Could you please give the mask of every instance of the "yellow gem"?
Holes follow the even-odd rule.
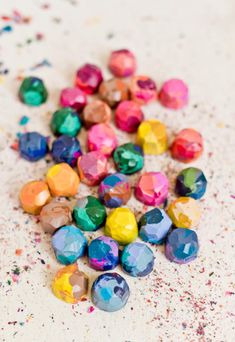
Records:
[[[200,208],[196,200],[192,198],[188,197],[179,197],[171,203],[167,210],[168,214],[172,221],[175,226],[179,228],[191,228],[197,225],[199,222],[201,214],[200,212]]]
[[[156,155],[160,154],[166,151],[167,149],[167,137],[166,128],[164,124],[157,120],[152,119],[154,120],[148,120],[144,121],[139,125],[137,133],[137,144],[141,146],[145,154]]]
[[[105,234],[111,237],[115,240],[122,245],[125,245],[130,243],[136,239],[138,235],[138,229],[135,217],[133,213],[130,209],[126,208],[117,208],[111,212],[108,216],[106,221],[105,230]]]

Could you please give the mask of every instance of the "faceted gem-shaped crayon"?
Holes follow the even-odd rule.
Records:
[[[100,68],[95,65],[91,64],[84,64],[77,72],[76,79],[75,83],[77,87],[84,91],[87,94],[93,94],[97,92],[100,84],[102,82],[103,78],[102,73]]]
[[[66,88],[61,91],[60,100],[60,105],[63,107],[70,107],[79,112],[85,107],[87,101],[86,96],[86,94],[81,90],[77,88]]]
[[[43,207],[40,213],[40,222],[42,227],[45,232],[53,234],[57,229],[63,226],[68,225],[72,222],[71,203],[68,201],[64,199],[65,200],[59,200],[59,198],[56,198]]]
[[[78,165],[78,171],[81,181],[82,182],[90,186],[94,186],[99,184],[102,179],[108,174],[108,159],[99,151],[93,151],[79,157],[78,160],[77,167]]]
[[[140,104],[145,104],[151,101],[156,100],[157,96],[157,90],[155,82],[150,77],[141,75],[143,76],[134,76],[131,81],[130,87],[131,97],[132,100],[137,102]]]
[[[188,101],[189,93],[187,85],[181,80],[177,79],[172,79],[165,82],[160,90],[159,99],[162,105],[168,108],[177,110],[182,108],[187,105]]]
[[[147,172],[140,176],[140,177],[135,189],[135,195],[138,200],[147,205],[158,206],[164,203],[167,197],[168,193],[169,183],[167,178],[163,173],[159,172]]]
[[[59,137],[53,142],[52,147],[51,153],[53,158],[55,162],[60,163],[64,162],[69,164],[69,165],[73,167],[76,166],[78,157],[82,155],[82,152],[80,144],[77,138],[68,136],[69,135],[63,135]]]
[[[122,101],[128,100],[129,96],[129,92],[128,87],[125,82],[120,79],[119,79],[114,78],[107,81],[103,81],[100,86],[99,89],[99,94],[102,100],[106,102],[111,107],[115,107]]]
[[[123,251],[121,257],[121,265],[125,272],[134,277],[142,277],[147,275],[152,272],[154,264],[154,255],[152,251],[146,244],[137,242],[135,242],[126,246]]]
[[[47,90],[43,82],[40,78],[34,77],[26,77],[23,81],[20,87],[19,92],[19,96],[22,102],[30,106],[38,106],[42,104],[47,101],[48,94]]]
[[[103,204],[101,204],[99,200],[96,198],[92,196],[88,196],[78,199],[78,200],[75,205],[73,211],[73,217],[75,221],[77,226],[81,229],[85,231],[95,231],[99,228],[104,225],[106,218],[106,210]]]
[[[167,212],[173,223],[176,227],[187,228],[191,228],[197,225],[199,222],[201,214],[199,205],[198,205],[197,201],[192,198],[188,197],[179,197],[170,204],[168,208]]]
[[[116,148],[113,154],[113,157],[116,167],[121,173],[126,174],[132,174],[142,169],[144,165],[144,159],[143,152],[141,147],[132,143],[127,143],[122,145],[121,145]]]
[[[74,263],[76,260],[84,255],[87,245],[87,241],[85,237],[81,231],[74,226],[70,225],[68,226],[64,226],[55,232],[52,238],[52,246],[54,250],[57,260],[61,263],[66,265]]]
[[[165,125],[159,121],[154,119],[152,120],[147,120],[142,122],[138,128],[137,137],[137,144],[141,146],[142,147],[145,154],[157,155],[163,153],[167,150],[167,134]]]
[[[171,153],[173,158],[185,163],[187,163],[191,162],[195,160],[202,154],[203,150],[203,141],[202,137],[200,133],[193,129],[187,128],[189,129],[184,129],[179,132],[176,137],[172,144],[171,149]]]
[[[190,229],[180,228],[175,229],[168,235],[165,248],[165,255],[169,260],[179,264],[183,264],[188,263],[192,261],[197,257],[199,248],[198,238],[196,232]]]
[[[88,251],[89,265],[96,270],[101,271],[105,271],[114,269],[118,264],[119,260],[119,250],[118,243],[114,240],[109,237],[105,236],[101,236],[91,241],[90,245],[88,247]]]
[[[76,195],[78,190],[79,184],[80,183],[79,178],[77,174],[68,164],[64,163],[60,163],[50,167],[47,173],[46,178],[48,185],[53,196],[61,196],[68,197]]]
[[[144,117],[143,113],[140,106],[135,102],[133,101],[122,101],[118,106],[115,112],[115,120],[116,126],[120,129],[129,133],[135,133],[137,129],[141,122],[143,121]]]
[[[86,106],[83,111],[82,116],[82,120],[86,128],[90,128],[93,125],[101,123],[109,123],[111,119],[111,108],[103,101],[99,100],[95,100],[86,105]]]
[[[126,49],[121,49],[112,52],[109,59],[108,66],[113,75],[117,77],[126,77],[130,76],[134,74],[136,69],[136,59],[134,55],[130,50]]]
[[[19,139],[19,149],[21,157],[27,160],[32,162],[37,161],[43,158],[44,158],[48,151],[47,138],[36,132],[28,132],[23,134],[22,134]]]
[[[190,167],[181,171],[177,177],[175,190],[178,195],[182,196],[191,197],[195,199],[200,199],[204,194],[206,190],[207,185],[207,181],[205,176],[203,172],[199,169],[194,167]]]
[[[107,218],[105,228],[105,235],[112,237],[115,240],[121,245],[125,245],[132,242],[137,238],[138,234],[138,230],[137,223],[135,217],[135,216],[132,211],[128,208],[122,208],[117,208],[110,213]]]
[[[131,196],[131,189],[128,180],[126,176],[120,173],[117,173],[109,175],[101,182],[98,190],[99,198],[107,207],[114,208],[118,207],[127,203]]]
[[[130,290],[128,285],[125,279],[120,275],[116,273],[106,273],[97,277],[92,286],[91,291],[91,299],[95,306],[102,310],[109,312],[113,312],[119,310],[125,306],[129,298],[130,294]]]
[[[117,138],[113,129],[107,124],[97,124],[93,126],[92,126],[88,132],[88,150],[91,151],[96,151],[98,150],[106,156],[110,156],[115,148],[117,147],[118,143]]]
[[[155,208],[151,210],[142,215],[140,219],[138,224],[139,228],[139,235],[144,242],[149,242],[155,244],[161,244],[164,242],[167,235],[172,225],[172,221],[163,209]]]
[[[75,304],[82,300],[86,297],[88,290],[88,276],[84,273],[78,270],[77,263],[61,268],[56,274],[53,280],[52,285],[52,290],[55,296],[59,299],[64,301],[68,303]]]
[[[47,184],[43,181],[31,181],[27,183],[22,187],[22,188],[19,195],[20,203],[25,212],[29,213],[30,214],[37,215],[41,212],[42,207],[50,201],[51,197]]]
[[[60,135],[64,134],[69,136],[74,137],[77,135],[81,128],[81,122],[76,111],[68,107],[67,107],[60,109],[55,112],[54,113],[50,124],[52,131],[55,135]]]

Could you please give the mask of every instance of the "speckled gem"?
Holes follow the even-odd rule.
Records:
[[[64,301],[68,303],[75,304],[82,300],[86,297],[88,290],[88,276],[84,273],[78,270],[77,263],[61,268],[56,274],[53,280],[52,285],[52,290],[55,296],[59,299]]]
[[[172,144],[171,149],[171,153],[173,158],[185,163],[187,163],[191,162],[195,160],[202,154],[203,150],[203,140],[201,134],[195,130],[190,128],[186,129],[184,129],[179,132],[176,137]]]
[[[190,167],[181,171],[177,177],[176,181],[175,192],[181,196],[191,197],[195,199],[200,199],[204,194],[206,190],[207,185],[207,181],[205,176],[203,172],[199,169],[194,167]]]
[[[182,108],[186,106],[188,102],[189,93],[187,85],[181,80],[177,79],[172,79],[165,82],[160,90],[159,99],[162,105],[168,108],[177,110]]]
[[[63,107],[70,107],[79,112],[85,107],[87,101],[86,96],[86,94],[81,90],[77,88],[66,88],[61,91],[60,100],[60,105]]]
[[[95,231],[99,228],[104,225],[106,218],[106,211],[105,206],[101,204],[99,200],[93,196],[89,196],[78,199],[78,200],[75,205],[73,211],[73,217],[75,221],[77,226],[81,229],[85,231]]]
[[[130,87],[131,97],[132,100],[137,102],[140,104],[145,104],[150,102],[156,100],[157,96],[157,89],[154,80],[147,76],[142,75],[140,76],[134,76],[131,81]]]
[[[19,148],[20,156],[25,159],[32,162],[40,160],[40,159],[44,158],[48,151],[47,138],[36,132],[28,132],[23,134],[22,134],[19,139]]]
[[[84,64],[77,72],[76,79],[75,83],[77,87],[84,91],[87,94],[92,94],[96,93],[99,87],[99,86],[103,79],[102,73],[100,68],[95,65],[91,64]]]
[[[154,255],[152,251],[146,244],[137,242],[135,242],[126,246],[123,251],[121,257],[121,265],[125,272],[134,277],[142,277],[147,275],[152,272],[154,264]]]
[[[105,230],[105,235],[112,237],[115,240],[120,244],[125,245],[132,242],[137,238],[138,234],[138,229],[137,224],[134,213],[128,208],[122,208],[124,207],[120,208],[117,208],[112,211],[108,216],[106,221]]]
[[[168,208],[167,212],[173,223],[176,227],[185,228],[191,228],[197,226],[199,222],[201,214],[199,205],[196,200],[190,197],[179,197],[170,204]]]
[[[156,155],[158,155],[164,153],[167,149],[167,136],[166,127],[164,124],[157,120],[151,119],[153,120],[147,120],[142,122],[138,128],[137,137],[137,144],[141,146],[142,147],[145,154]]]
[[[52,119],[50,124],[52,131],[55,135],[60,135],[64,134],[69,136],[74,137],[77,135],[81,128],[81,122],[76,111],[68,107],[57,110],[54,114],[53,113]]]
[[[89,265],[96,270],[101,271],[105,271],[114,269],[118,264],[119,260],[119,247],[117,242],[111,238],[106,236],[101,236],[91,241],[90,245],[88,247],[88,253]]]
[[[75,196],[77,193],[80,181],[79,182],[79,178],[77,174],[68,164],[64,163],[60,163],[53,166],[49,168],[47,172],[46,179],[51,192],[53,196],[62,196],[66,197]]]
[[[131,189],[128,180],[128,178],[124,175],[120,173],[116,173],[114,174],[108,175],[100,184],[98,191],[99,198],[107,207],[114,208],[118,207],[127,203],[131,196]]]
[[[82,152],[80,144],[76,137],[71,137],[67,135],[62,135],[53,142],[52,147],[51,153],[53,158],[55,162],[60,163],[64,162],[69,164],[69,165],[73,167],[76,166],[78,157],[82,155]]]
[[[43,181],[39,181],[35,180],[37,181],[31,181],[25,184],[20,191],[19,197],[20,201],[20,203],[25,212],[30,213],[28,214],[38,215],[40,212],[43,206],[48,203],[51,199],[51,197],[47,184]]]
[[[98,124],[93,126],[92,126],[88,132],[88,150],[91,151],[96,151],[98,150],[106,156],[110,156],[115,148],[117,147],[118,143],[117,138],[113,129],[107,124]]]
[[[101,123],[109,123],[111,119],[111,108],[103,101],[99,100],[95,100],[86,105],[86,106],[83,111],[82,116],[82,120],[86,128],[90,128],[93,125]]]
[[[106,273],[99,276],[94,282],[91,289],[91,299],[95,306],[102,310],[109,312],[113,312],[119,310],[125,306],[129,298],[130,294],[130,290],[128,285],[125,279],[120,275],[116,273]]]
[[[47,101],[48,94],[47,90],[43,82],[40,78],[34,77],[28,77],[23,80],[23,81],[20,87],[19,92],[19,96],[22,102],[30,106],[38,106],[42,104]]]
[[[99,94],[102,99],[103,100],[111,107],[115,107],[122,101],[128,100],[129,96],[129,92],[128,87],[126,83],[120,79],[119,79],[114,78],[107,81],[103,81],[100,86],[99,89]]]
[[[136,69],[136,59],[134,55],[130,50],[126,49],[119,49],[121,50],[116,50],[112,52],[109,59],[108,66],[113,75],[117,77],[126,77],[130,76],[134,74]]]
[[[142,215],[140,219],[138,224],[139,230],[139,234],[140,238],[146,242],[149,242],[155,244],[163,244],[169,231],[172,225],[172,221],[166,213],[164,209],[155,208],[151,210]]]
[[[168,235],[165,248],[165,255],[169,260],[179,264],[183,264],[188,263],[192,261],[197,257],[199,248],[198,238],[196,232],[190,229],[180,228],[175,229]]]
[[[74,226],[70,225],[69,226],[65,226],[56,231],[52,237],[52,246],[54,250],[57,260],[61,263],[65,265],[71,264],[75,262],[76,260],[84,255],[87,245],[87,241],[85,237],[81,231]]]
[[[127,143],[122,145],[121,145],[116,148],[113,154],[113,157],[117,170],[124,174],[128,174],[129,175],[134,173],[137,172],[143,168],[144,164],[144,159],[143,152],[141,147],[132,143]]]
[[[135,102],[133,101],[122,101],[118,106],[115,112],[115,120],[116,126],[120,129],[129,133],[135,133],[137,129],[141,122],[143,121],[144,117],[143,113],[140,106]]]
[[[156,206],[158,206],[164,203],[167,197],[169,184],[167,177],[162,173],[160,172],[147,172],[140,176],[140,177],[136,186],[135,191],[135,195],[138,200],[147,205]]]

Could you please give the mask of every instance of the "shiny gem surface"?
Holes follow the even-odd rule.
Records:
[[[52,147],[51,153],[53,158],[55,162],[60,163],[67,163],[72,167],[76,166],[78,157],[82,155],[82,151],[81,148],[80,143],[77,138],[68,136],[69,135],[63,135],[59,137],[53,142]]]
[[[118,143],[117,138],[113,129],[107,124],[98,124],[91,127],[88,132],[88,140],[87,142],[89,151],[99,151],[108,157],[112,154],[113,150],[117,147]]]
[[[86,95],[83,91],[77,88],[66,88],[61,91],[60,100],[60,105],[63,107],[70,107],[79,112],[84,108],[87,102]]]
[[[135,101],[140,104],[146,104],[157,99],[157,91],[156,84],[153,79],[147,76],[143,75],[140,76],[134,76],[131,81],[130,87],[131,97],[132,100]]]
[[[143,168],[144,164],[144,159],[143,152],[141,147],[132,143],[128,143],[121,145],[116,148],[113,154],[113,158],[117,169],[121,173],[129,175],[135,173],[139,171]]]
[[[77,135],[81,128],[81,122],[76,111],[74,111],[74,109],[67,107],[60,109],[55,112],[54,113],[52,117],[50,125],[53,133],[56,135],[67,135],[73,137]]]
[[[48,95],[48,93],[43,81],[39,78],[35,77],[26,77],[23,81],[20,87],[19,92],[19,96],[22,102],[30,106],[38,106],[46,102]]]
[[[97,92],[100,84],[102,82],[103,78],[101,69],[95,65],[86,63],[88,64],[83,65],[77,72],[76,76],[75,85],[87,94],[93,94]]]
[[[29,161],[34,162],[44,158],[48,151],[48,149],[47,138],[43,136],[37,132],[29,132],[22,134],[19,139],[19,148],[20,156],[25,159]]]
[[[122,101],[128,100],[129,96],[129,92],[127,84],[123,81],[120,79],[115,78],[102,82],[99,88],[99,94],[102,100],[106,102],[111,108],[115,107]]]
[[[86,105],[86,106],[83,111],[82,116],[82,120],[86,128],[90,128],[93,125],[101,123],[109,123],[111,120],[111,114],[112,116],[111,108],[103,101],[99,100],[95,100]]]
[[[176,79],[172,79],[165,82],[160,90],[159,99],[162,105],[168,108],[176,110],[184,107],[187,105],[189,96],[189,91],[187,86],[182,80]]]
[[[190,228],[194,227],[198,225],[200,219],[201,213],[199,205],[196,200],[190,197],[180,197],[170,203],[167,212],[173,223],[176,227],[183,228]]]
[[[175,192],[181,196],[191,197],[195,199],[200,199],[204,194],[206,190],[207,185],[207,181],[205,176],[203,172],[199,169],[194,167],[190,167],[181,171],[177,177],[176,181]]]
[[[116,126],[120,129],[129,133],[135,133],[137,129],[140,124],[143,120],[144,119],[144,115],[141,109],[141,108],[136,102],[132,101],[124,101],[120,103],[116,109],[115,114],[115,120]]]
[[[119,49],[121,50],[116,50],[112,52],[109,59],[108,66],[113,75],[117,77],[126,77],[130,76],[134,74],[136,69],[136,59],[134,55],[130,50],[126,49]]]

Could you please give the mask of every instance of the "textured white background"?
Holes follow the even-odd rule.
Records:
[[[235,338],[234,309],[235,274],[234,259],[234,204],[235,186],[234,182],[235,118],[234,93],[235,85],[235,0],[163,0],[96,0],[0,0],[0,14],[10,14],[14,8],[33,18],[29,24],[12,24],[14,31],[0,35],[0,69],[9,68],[9,74],[0,78],[0,255],[0,341],[39,342],[75,342],[111,341],[115,342],[200,341],[232,342]],[[177,112],[168,111],[156,103],[144,109],[147,118],[157,118],[166,123],[171,141],[175,133],[183,128],[192,127],[201,131],[205,141],[205,153],[194,165],[203,169],[209,181],[207,194],[200,202],[203,214],[198,230],[201,248],[199,258],[190,265],[176,265],[166,260],[162,248],[153,247],[156,257],[155,271],[145,279],[134,279],[126,276],[131,289],[131,297],[125,309],[113,314],[105,313],[96,309],[89,314],[90,300],[73,307],[56,299],[52,294],[50,288],[51,279],[60,266],[53,255],[50,244],[50,237],[43,234],[35,219],[23,213],[19,207],[18,194],[20,187],[30,179],[43,178],[48,166],[44,160],[34,164],[24,161],[9,147],[15,139],[16,133],[25,130],[35,130],[50,135],[48,125],[52,111],[57,108],[60,88],[73,84],[75,71],[83,62],[93,62],[104,68],[106,77],[110,76],[106,68],[107,58],[111,50],[125,47],[132,49],[138,58],[138,72],[153,76],[159,86],[168,78],[177,77],[184,79],[189,84],[191,96],[190,103],[185,110]],[[21,104],[17,98],[19,83],[17,76],[33,75],[43,78],[50,92],[49,100],[44,106],[32,109]],[[164,171],[169,177],[173,188],[176,173],[185,166],[173,160],[166,154],[162,156],[146,158],[145,170]],[[31,67],[46,58],[53,66],[30,71]],[[88,272],[92,280],[98,275],[84,265],[85,260],[79,260],[79,266]],[[129,203],[138,216],[143,207],[133,199]],[[26,127],[20,127],[18,121],[23,114],[29,116],[30,120]],[[34,38],[37,32],[44,34],[44,39],[27,44],[27,39]],[[118,131],[120,143],[135,138]],[[19,279],[12,281],[12,271],[17,265],[20,269]],[[88,188],[81,186],[79,196],[90,193]],[[22,256],[15,255],[15,249],[22,249]],[[84,145],[86,134],[82,132],[81,139]],[[135,176],[131,178],[132,185],[137,180]],[[45,3],[50,5],[48,9],[43,8]],[[0,21],[2,28],[7,22]]]

